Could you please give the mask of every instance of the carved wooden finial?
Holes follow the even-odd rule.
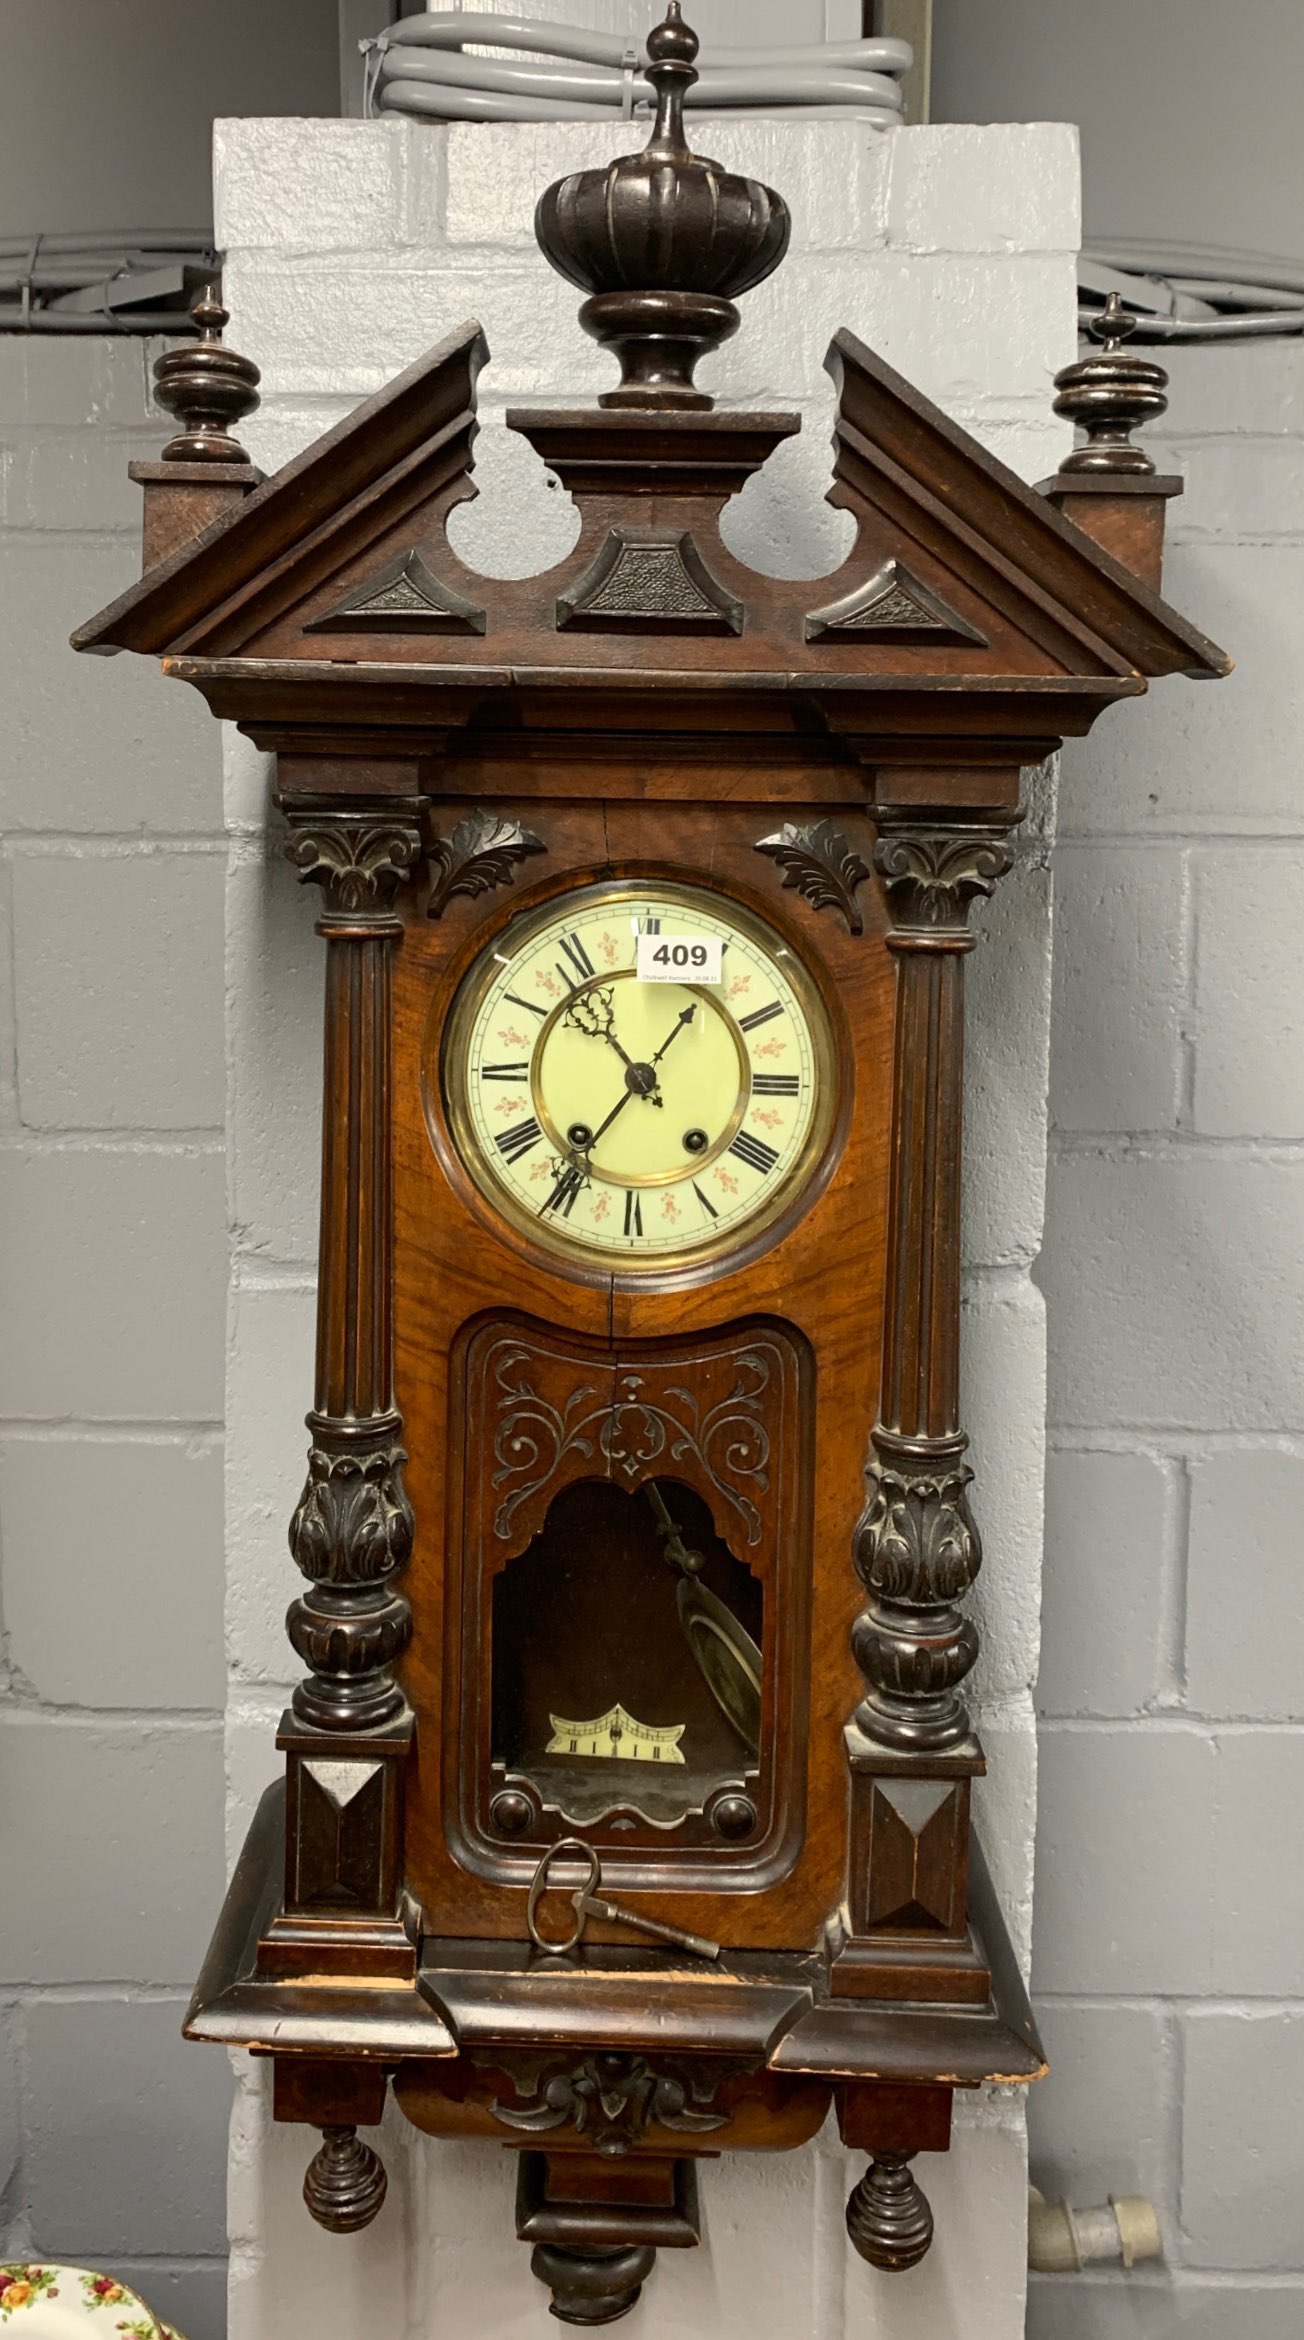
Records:
[[[621,386],[599,397],[601,407],[708,410],[714,401],[692,385],[697,360],[738,329],[734,297],[762,281],[778,266],[787,247],[791,223],[785,202],[774,190],[691,152],[684,133],[683,103],[696,75],[697,36],[683,21],[678,0],[670,0],[663,20],[649,36],[647,77],[656,91],[657,111],[651,137],[641,153],[620,158],[605,169],[576,173],[546,189],[536,209],[535,232],[542,251],[559,273],[591,295],[579,312],[582,327],[620,359]]]
[[[154,366],[156,402],[181,422],[183,428],[164,448],[162,461],[248,465],[249,456],[228,428],[258,407],[260,371],[250,360],[223,346],[221,336],[229,318],[213,284],[204,286],[190,311],[200,329],[198,340],[163,353]]]
[[[1089,328],[1100,349],[1057,373],[1054,411],[1082,427],[1086,436],[1061,465],[1061,476],[1071,473],[1153,475],[1156,467],[1147,452],[1131,443],[1130,431],[1166,412],[1168,373],[1155,362],[1122,348],[1137,323],[1136,315],[1124,309],[1116,290]]]

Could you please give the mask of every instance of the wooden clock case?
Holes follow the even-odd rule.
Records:
[[[379,2122],[388,2086],[419,2128],[520,2148],[518,2225],[565,2321],[605,2322],[630,2307],[657,2248],[695,2242],[698,2157],[802,2144],[835,2105],[843,2137],[871,2158],[847,2208],[854,2245],[885,2270],[922,2257],[932,2221],[910,2157],[947,2147],[953,2089],[1037,2077],[1042,2052],[969,1814],[983,1758],[960,1694],[978,1643],[960,1603],[979,1566],[958,1390],[963,981],[971,909],[1011,866],[1021,771],[1161,673],[1221,674],[1227,661],[1156,595],[1165,495],[1127,426],[1154,405],[1159,369],[1110,345],[1061,378],[1061,404],[1090,438],[1046,492],[1028,490],[848,333],[835,340],[834,502],[855,516],[854,549],[826,580],[778,580],[745,569],[720,538],[719,513],[798,422],[787,414],[713,412],[691,369],[787,239],[778,197],[715,173],[716,290],[697,284],[705,165],[684,146],[677,110],[695,46],[674,9],[649,44],[660,106],[652,153],[673,233],[621,279],[602,237],[641,234],[651,196],[643,156],[552,189],[539,208],[544,250],[591,293],[583,319],[622,359],[622,386],[594,408],[509,414],[580,510],[579,542],[553,571],[512,582],[475,577],[450,550],[444,522],[470,486],[480,331],[467,325],[269,481],[226,431],[254,402],[255,370],[223,348],[215,304],[200,309],[201,341],[162,360],[160,392],[186,428],[146,467],[146,573],[75,638],[79,649],[148,651],[276,758],[288,857],[320,892],[326,987],[319,1333],[309,1475],[289,1536],[307,1584],[287,1623],[308,1673],[281,1726],[287,1781],[264,1798],[230,1889],[186,2029],[274,2059],[276,2116],[324,2131],[304,2192],[320,2222],[345,2232],[377,2214],[385,2171],[357,2130]],[[431,1069],[449,1010],[472,961],[525,910],[596,885],[667,879],[747,906],[796,953],[826,1001],[838,1050],[836,1115],[820,1160],[775,1227],[706,1263],[639,1271],[562,1263],[494,1211],[461,1165]],[[763,1726],[757,1762],[662,1826],[633,1797],[584,1821],[508,1776],[492,1732],[493,1592],[563,1498],[610,1503],[659,1474],[689,1491],[763,1600]],[[540,1953],[525,1927],[526,1889],[550,1843],[579,1833],[599,1851],[604,1894],[724,1945],[715,1964],[596,1919],[570,1956]]]

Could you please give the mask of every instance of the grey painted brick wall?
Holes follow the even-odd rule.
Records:
[[[1081,2203],[1136,2189],[1157,2199],[1168,2256],[1163,2269],[1033,2281],[1032,2340],[1286,2340],[1304,2333],[1304,1883],[1297,1822],[1304,1785],[1304,1132],[1304,794],[1299,757],[1304,596],[1304,349],[1287,342],[1176,353],[1161,468],[1183,471],[1166,586],[1238,659],[1230,682],[1125,709],[1063,758],[1056,892],[1052,1169],[1041,1277],[1048,1301],[1051,1390],[1034,1975],[1054,2071],[1031,2103],[1033,2176]]]
[[[225,2150],[231,2076],[223,2057],[183,2046],[178,2027],[222,1884],[222,1412],[226,1254],[223,1160],[222,813],[220,742],[200,703],[136,661],[75,659],[68,631],[137,574],[139,508],[124,467],[162,442],[145,390],[152,349],[127,340],[0,341],[0,1534],[0,2258],[42,2253],[121,2272],[192,2340],[217,2340],[224,2330]]]

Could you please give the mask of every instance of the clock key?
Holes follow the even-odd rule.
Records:
[[[631,1928],[654,1939],[712,1961],[719,1959],[722,1946],[710,1939],[643,1916],[595,1892],[602,1880],[599,1858],[593,1847],[573,1838],[559,1840],[545,1852],[530,1886],[527,1902],[527,1927],[533,1947],[548,1956],[567,1955],[581,1943],[590,1916]],[[554,1861],[573,1859],[585,1865],[588,1873],[578,1890],[570,1895],[575,1920],[572,1930],[563,1940],[550,1940],[540,1931],[537,1915],[539,1904],[549,1888],[549,1872]]]

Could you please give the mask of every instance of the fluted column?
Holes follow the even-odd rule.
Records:
[[[990,893],[1011,862],[1007,814],[988,826],[970,819],[955,828],[884,816],[874,863],[889,890],[894,916],[887,944],[898,960],[881,1413],[872,1435],[866,1501],[854,1540],[854,1560],[868,1599],[853,1628],[853,1647],[867,1687],[854,1719],[867,1740],[904,1753],[946,1750],[966,1740],[970,1723],[959,1688],[977,1658],[977,1630],[957,1605],[977,1575],[982,1553],[968,1502],[967,1442],[959,1422],[960,1229],[963,1062],[963,960],[973,944],[967,921],[972,900]]]
[[[288,1637],[311,1673],[293,1695],[298,1720],[329,1732],[354,1732],[390,1722],[404,1711],[403,1692],[390,1671],[410,1637],[410,1609],[393,1581],[410,1557],[414,1522],[403,1484],[402,1426],[392,1392],[391,955],[403,932],[393,896],[419,863],[419,832],[411,815],[333,809],[326,813],[291,812],[287,854],[304,881],[321,885],[324,902],[316,929],[326,940],[323,1138],[315,1396],[307,1481],[289,1527],[290,1548],[310,1587],[287,1612]]]

